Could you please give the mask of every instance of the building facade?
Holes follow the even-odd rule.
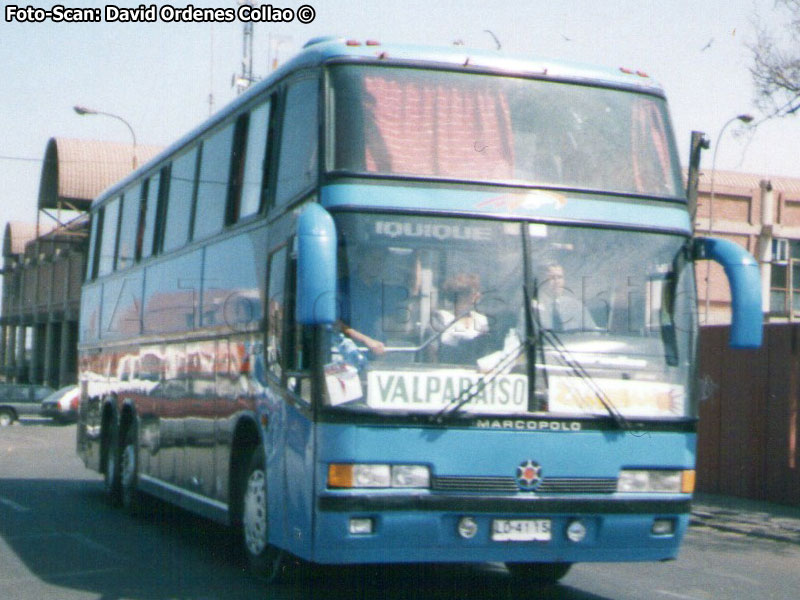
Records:
[[[8,222],[5,228],[3,243],[3,290],[0,314],[0,377],[8,381],[45,384],[55,388],[75,382],[77,378],[78,317],[80,310],[80,290],[84,278],[89,228],[88,210],[94,197],[107,187],[128,174],[136,163],[141,164],[158,152],[160,148],[96,141],[53,138],[47,144],[40,183],[37,223]]]
[[[695,223],[697,235],[710,235],[727,239],[742,245],[760,262],[765,319],[769,322],[800,322],[800,178],[773,177],[718,170],[713,174],[709,171],[702,171],[699,182],[697,210]],[[697,264],[698,309],[701,324],[725,324],[730,322],[730,296],[725,275],[720,267],[709,260]]]

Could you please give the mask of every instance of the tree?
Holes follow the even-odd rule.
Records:
[[[750,69],[755,86],[757,106],[770,118],[791,115],[800,111],[800,0],[775,0],[776,8],[784,17],[788,17],[788,27],[784,26],[779,28],[766,26],[760,19],[756,20],[756,40],[749,47],[753,55],[753,63]]]

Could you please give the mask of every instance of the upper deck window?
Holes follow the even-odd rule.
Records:
[[[193,198],[195,187],[198,147],[196,146],[192,149],[172,162],[169,186],[169,199],[167,204],[163,246],[164,251],[169,251],[181,247],[188,241],[189,237]]]
[[[263,193],[267,151],[271,102],[269,101],[254,109],[249,116],[246,140],[245,161],[242,180],[241,199],[239,211],[239,218],[244,218],[255,214],[260,210]]]
[[[663,98],[624,90],[559,82],[423,69],[350,66],[332,67],[334,133],[332,169],[363,173],[524,184],[672,197],[681,195],[681,175]]]
[[[193,240],[201,239],[218,232],[222,229],[224,221],[229,182],[230,168],[234,134],[234,125],[230,124],[205,141],[202,147],[196,205],[196,217],[194,221]]]
[[[119,216],[120,202],[120,198],[118,197],[107,203],[103,210],[102,230],[99,249],[99,256],[97,270],[97,275],[102,276],[111,273],[114,267],[117,243],[117,231]]]
[[[153,254],[159,193],[161,174],[152,175],[146,183],[146,194],[143,199],[145,204],[141,246],[141,258],[147,258]]]
[[[282,128],[278,165],[276,191],[276,204],[281,205],[287,203],[312,186],[316,180],[317,162],[318,116],[318,80],[314,78],[303,78],[292,83],[286,92],[286,102]]]
[[[132,265],[135,259],[135,254],[137,238],[139,228],[140,206],[142,189],[140,184],[124,193],[120,226],[116,270],[124,269]]]

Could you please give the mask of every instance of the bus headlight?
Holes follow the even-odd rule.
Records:
[[[428,488],[430,484],[430,471],[428,467],[423,465],[356,464],[349,464],[331,463],[328,468],[328,487],[333,488]]]
[[[694,489],[695,472],[691,470],[682,471],[678,470],[621,470],[618,481],[617,491],[627,493],[692,493]]]
[[[430,484],[430,472],[428,467],[420,465],[396,465],[391,468],[392,482],[392,487],[409,488],[428,488]]]

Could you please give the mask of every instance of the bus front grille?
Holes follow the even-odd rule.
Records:
[[[432,491],[451,492],[519,492],[520,488],[514,477],[492,476],[433,476],[431,484]],[[552,478],[544,478],[534,491],[538,493],[591,494],[610,494],[615,492],[617,488],[617,478]]]

